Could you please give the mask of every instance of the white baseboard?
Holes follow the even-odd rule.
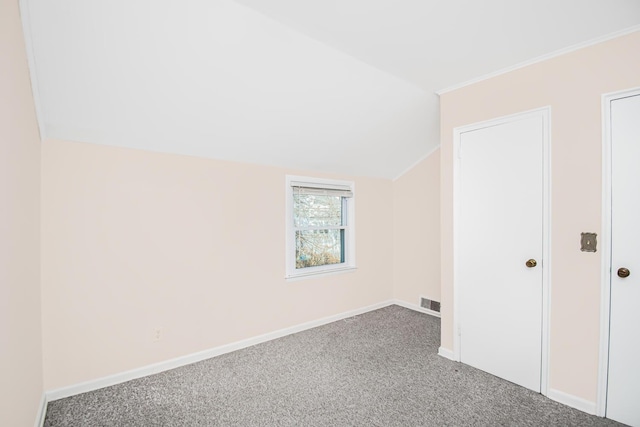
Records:
[[[596,415],[596,403],[564,392],[552,389],[548,389],[547,397],[555,401],[579,410],[587,413],[592,415]]]
[[[448,359],[453,361],[457,361],[455,357],[454,352],[448,349],[441,347],[439,347],[438,351],[438,355],[440,355],[440,356]]]
[[[424,308],[418,305],[409,303],[398,299],[394,299],[393,304],[409,309],[423,313],[439,318],[441,317],[440,313],[429,309]]]
[[[43,393],[41,397],[35,421],[35,427],[42,427],[44,424],[46,412],[47,404],[47,398],[45,393]]]
[[[46,401],[52,401],[110,386],[194,363],[265,342],[292,334],[372,311],[395,304],[394,299],[312,321],[243,340],[161,362],[94,380],[52,390],[46,392]]]

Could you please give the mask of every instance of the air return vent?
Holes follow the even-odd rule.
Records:
[[[420,306],[423,308],[434,311],[439,313],[440,311],[440,302],[435,301],[422,297],[420,299]]]

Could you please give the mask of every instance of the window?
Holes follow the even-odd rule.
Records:
[[[307,177],[287,176],[286,184],[287,198],[287,278],[324,273],[355,268],[354,225],[354,183],[345,181],[325,180]]]

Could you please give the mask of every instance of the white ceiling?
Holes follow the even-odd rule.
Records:
[[[395,178],[439,144],[437,90],[579,43],[640,24],[640,0],[487,0],[480,2],[472,0],[124,0],[98,1],[74,0],[21,0],[41,127],[46,137],[329,172]]]
[[[431,93],[555,51],[616,32],[640,24],[640,0],[377,0],[235,0],[261,12],[295,29],[389,73],[404,79]]]

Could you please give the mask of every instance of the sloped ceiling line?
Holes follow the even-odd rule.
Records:
[[[610,40],[629,34],[640,31],[640,25],[636,25],[629,28],[618,31],[580,43],[564,48],[555,51],[496,71],[491,73],[480,76],[467,81],[463,82],[441,89],[435,92],[439,95],[465,87],[482,81],[544,61],[581,49]]]
[[[25,47],[29,70],[32,91],[38,128],[41,141],[46,140],[45,124],[42,104],[40,98],[36,64],[32,38],[30,14],[29,9],[29,0],[19,0],[19,5],[25,43]]]
[[[414,0],[169,0],[113,0],[108,2],[20,0],[35,97],[42,137],[62,139],[316,171],[394,179],[439,145],[438,90],[574,44],[640,24],[640,2],[633,0],[530,0],[515,2],[508,0],[453,0],[445,2]]]

